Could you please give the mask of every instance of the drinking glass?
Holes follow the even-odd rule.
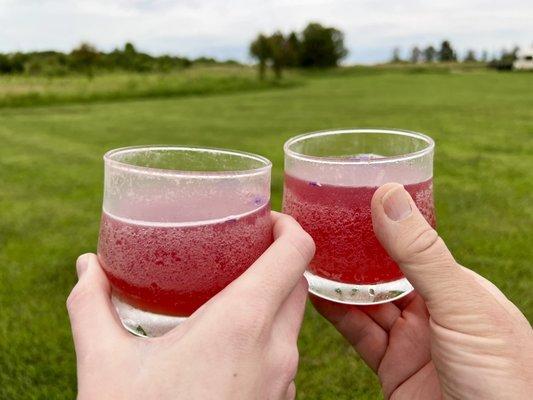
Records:
[[[434,142],[430,137],[419,133],[399,130],[373,129],[351,129],[309,133],[292,138],[285,143],[285,175],[283,205],[284,212],[293,216],[313,238],[316,244],[316,254],[305,274],[308,280],[310,293],[335,302],[360,305],[383,303],[398,299],[408,294],[413,289],[396,264],[388,255],[377,239],[373,231],[371,213],[371,199],[377,188],[386,182],[398,182],[405,187],[428,222],[435,227],[432,178]]]
[[[103,207],[98,248],[98,256],[113,289],[112,299],[124,327],[131,332],[143,336],[160,336],[177,325],[246,270],[272,243],[272,227],[270,215],[270,186],[271,162],[260,156],[243,152],[221,149],[169,146],[124,147],[109,152],[104,155],[105,175]]]

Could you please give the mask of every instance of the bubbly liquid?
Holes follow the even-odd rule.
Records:
[[[377,239],[373,231],[370,205],[372,197],[378,187],[355,187],[330,185],[302,180],[286,174],[285,179],[283,206],[284,212],[293,216],[314,239],[316,246],[316,252],[309,268],[314,274],[331,280],[348,283],[370,284],[393,281],[402,278],[403,275],[397,265],[388,255]],[[435,227],[435,220],[431,179],[423,182],[405,185],[405,189],[410,193],[421,212],[431,225]]]
[[[169,224],[138,222],[116,218],[104,212],[102,216],[98,252],[99,257],[116,295],[135,307],[156,313],[179,316],[188,316],[244,272],[267,248],[272,242],[272,228],[270,216],[270,206],[267,204],[259,209],[247,214],[222,221],[206,224]]]

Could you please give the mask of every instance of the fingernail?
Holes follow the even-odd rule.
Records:
[[[79,280],[88,268],[88,263],[90,255],[88,254],[84,254],[80,256],[79,256],[76,262],[76,269],[78,277]]]
[[[393,189],[392,189],[383,196],[382,201],[385,213],[389,218],[395,221],[401,221],[405,219],[410,216],[412,211],[409,199],[409,195],[402,186],[399,186]]]

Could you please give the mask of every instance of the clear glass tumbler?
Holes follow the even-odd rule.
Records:
[[[272,227],[270,215],[270,187],[271,161],[257,155],[230,150],[188,147],[149,146],[117,149],[104,154],[105,174],[103,209],[98,247],[98,256],[113,288],[113,301],[123,325],[132,333],[145,336],[160,336],[177,325],[246,270],[266,249],[272,242]]]
[[[285,143],[285,176],[283,206],[284,212],[293,216],[315,240],[317,250],[306,274],[310,292],[320,297],[336,302],[361,305],[383,303],[401,298],[413,289],[396,264],[387,254],[378,241],[373,231],[371,215],[371,198],[378,187],[388,182],[397,182],[404,185],[429,223],[435,225],[432,181],[434,142],[430,137],[419,133],[397,130],[373,129],[350,129],[309,133],[292,138]]]

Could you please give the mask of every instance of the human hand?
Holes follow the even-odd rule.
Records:
[[[456,262],[443,241],[425,220],[409,195],[400,184],[386,184],[377,190],[372,200],[372,213],[374,230],[381,243],[415,288],[415,292],[393,303],[360,307],[334,303],[312,296],[312,300],[317,310],[328,319],[353,346],[363,359],[378,374],[385,399],[530,399],[533,394],[533,332],[526,318],[492,283]]]
[[[77,358],[78,399],[293,399],[295,395],[294,379],[298,362],[297,339],[302,320],[307,294],[307,285],[303,273],[314,253],[314,242],[292,218],[273,212],[275,241],[259,259],[241,276],[203,306],[183,323],[165,335],[157,338],[140,338],[127,333],[121,325],[110,299],[110,286],[94,254],[82,255],[77,262],[78,281],[67,301]]]

